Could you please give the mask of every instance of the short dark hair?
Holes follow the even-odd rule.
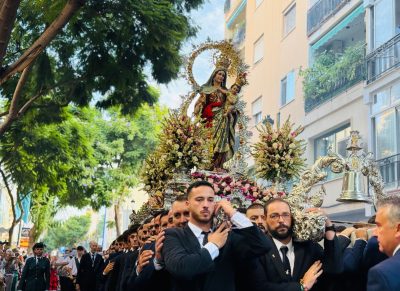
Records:
[[[78,246],[77,249],[77,251],[84,251],[85,250],[83,246]]]
[[[263,205],[260,203],[256,202],[247,207],[246,212],[246,214],[248,210],[255,209],[263,209],[265,213],[264,205]]]
[[[160,215],[160,219],[163,217],[168,216],[169,212],[168,210],[165,210],[161,212]]]
[[[187,195],[180,195],[176,197],[174,201],[175,202],[186,202],[187,200]]]
[[[44,249],[45,248],[45,244],[42,242],[38,242],[34,244],[32,248],[32,250],[34,250],[40,248]]]
[[[210,187],[213,191],[215,193],[213,185],[209,182],[204,180],[199,180],[201,181],[196,181],[189,185],[188,189],[187,190],[187,196],[188,198],[192,191],[192,190],[199,187],[204,186]]]
[[[153,218],[152,216],[147,218],[146,218],[143,223],[143,224],[147,224],[150,223]]]
[[[283,199],[281,198],[274,198],[269,200],[268,200],[264,206],[265,215],[267,215],[267,210],[269,205],[274,203],[276,202],[280,202],[284,203],[288,205],[291,212],[291,208],[289,203]]]
[[[131,233],[129,234],[135,233],[137,232],[140,226],[139,224],[135,224],[131,225],[128,229],[128,231]]]

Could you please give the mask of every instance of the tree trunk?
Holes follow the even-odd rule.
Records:
[[[37,235],[38,236],[36,232],[36,228],[34,224],[30,230],[29,235],[29,240],[28,249],[32,249],[32,248],[35,243],[37,239]]]
[[[2,136],[7,129],[11,126],[12,122],[16,120],[19,110],[18,105],[19,107],[19,101],[21,97],[23,87],[27,81],[30,71],[31,66],[30,66],[26,68],[25,68],[19,79],[12,98],[8,114],[6,118],[3,120],[5,121],[0,124],[0,137]]]
[[[58,16],[52,23],[34,43],[24,53],[21,57],[12,64],[7,67],[0,75],[0,85],[10,78],[13,75],[18,72],[21,72],[33,62],[37,57],[56,36],[59,32],[69,21],[79,8],[85,4],[85,0],[68,0],[68,1],[61,12]]]
[[[120,217],[120,201],[117,201],[116,205],[115,203],[114,206],[114,211],[115,223],[117,237],[121,235],[120,222],[119,215]]]
[[[0,168],[0,173],[2,177],[4,184],[5,185],[10,199],[12,211],[13,216],[12,223],[8,232],[9,232],[9,236],[8,240],[10,245],[12,244],[12,238],[14,231],[15,226],[20,222],[24,213],[22,206],[21,200],[19,195],[19,189],[17,188],[16,194],[17,198],[17,202],[20,209],[21,213],[19,217],[17,217],[16,211],[16,207],[14,198],[12,194],[11,188],[8,182],[8,179],[4,171]]]
[[[3,59],[6,53],[6,51],[10,38],[12,30],[16,17],[18,8],[20,4],[20,0],[2,0],[0,3],[0,67],[1,67]]]

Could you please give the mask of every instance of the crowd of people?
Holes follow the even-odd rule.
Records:
[[[226,199],[216,202],[213,186],[205,181],[197,181],[190,185],[185,196],[179,196],[169,209],[155,214],[138,225],[132,225],[112,243],[108,250],[102,251],[95,242],[90,242],[90,249],[87,253],[82,247],[67,252],[64,258],[42,259],[43,244],[39,243],[33,247],[34,256],[26,259],[17,290],[29,291],[56,290],[58,284],[64,290],[98,291],[155,290],[193,291],[202,290],[212,291],[287,290],[299,291],[318,290],[366,290],[371,291],[400,290],[400,197],[392,196],[380,201],[375,221],[376,227],[372,230],[351,227],[340,230],[335,228],[330,219],[326,220],[324,238],[322,242],[307,241],[298,243],[294,238],[293,228],[294,224],[290,207],[286,201],[279,198],[268,201],[265,205],[254,203],[246,209],[234,209]],[[216,214],[222,211],[225,218],[216,225]],[[319,209],[308,209],[313,212],[323,212]]]

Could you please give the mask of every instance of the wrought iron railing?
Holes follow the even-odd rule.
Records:
[[[335,80],[333,86],[331,86],[329,90],[323,94],[321,94],[314,98],[306,98],[304,105],[306,114],[311,111],[320,105],[330,100],[339,94],[346,90],[365,79],[365,68],[363,64],[361,64],[356,67],[355,73],[351,79],[345,76],[339,77]]]
[[[367,77],[367,83],[371,83],[387,72],[391,70],[400,66],[400,33],[379,47],[371,53],[366,57]]]
[[[225,0],[224,7],[224,13],[226,13],[230,10],[231,6],[231,0]]]
[[[379,168],[386,188],[396,188],[400,186],[400,153],[395,155],[384,158],[376,161]]]
[[[320,27],[322,26],[322,24],[339,11],[346,3],[351,0],[319,0],[308,10],[307,15],[307,34],[310,35]]]

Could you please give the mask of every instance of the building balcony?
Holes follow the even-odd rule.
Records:
[[[321,54],[316,60],[313,66],[302,72],[304,78],[303,83],[303,88],[305,101],[304,106],[305,112],[308,113],[320,105],[330,100],[341,93],[365,79],[364,52],[364,44],[360,44],[346,49],[344,53],[340,55],[336,55],[328,52]]]
[[[310,35],[323,25],[326,21],[338,12],[346,3],[351,0],[319,0],[308,10],[307,15],[307,34]]]
[[[381,174],[382,177],[385,184],[385,188],[391,189],[400,187],[400,153],[395,155],[391,156],[378,160],[377,159],[377,164],[380,170]]]
[[[371,53],[366,57],[367,77],[367,84],[371,83],[392,70],[399,67],[400,63],[400,33],[379,47]]]

